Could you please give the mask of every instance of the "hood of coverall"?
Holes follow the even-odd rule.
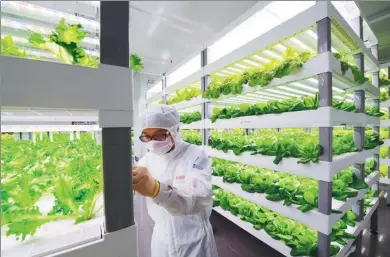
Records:
[[[173,139],[175,144],[175,149],[169,153],[176,152],[180,149],[183,144],[183,142],[180,131],[180,117],[177,111],[174,107],[167,105],[154,105],[153,107],[147,108],[141,117],[141,126],[142,131],[148,128],[156,128],[167,129],[170,133]]]

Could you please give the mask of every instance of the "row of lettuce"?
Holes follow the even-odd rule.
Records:
[[[317,251],[318,247],[317,240],[318,233],[312,229],[300,223],[285,217],[233,194],[226,190],[214,186],[214,207],[219,207],[238,217],[245,222],[252,224],[255,230],[263,230],[274,239],[282,242],[291,249],[290,256],[307,256],[314,257],[318,256]],[[358,223],[356,214],[351,209],[332,227],[331,240],[331,247],[330,256],[334,256],[338,254],[342,246],[346,245],[349,239],[354,239],[355,235],[348,232],[348,228],[356,227]],[[364,200],[364,215],[368,213],[369,208],[373,206],[375,191],[371,190],[366,193]]]
[[[311,96],[298,98],[289,98],[281,100],[273,100],[265,103],[251,104],[242,104],[234,106],[222,108],[213,108],[213,110],[210,119],[213,123],[220,119],[231,119],[241,117],[254,116],[258,116],[270,114],[276,114],[311,110],[315,110],[319,108],[319,96],[317,93],[315,96]],[[357,113],[358,110],[352,101],[340,100],[335,100],[334,98],[332,105],[336,110]],[[200,111],[195,111],[197,112],[181,113],[180,119],[182,124],[190,124],[197,121],[201,121],[202,117]],[[365,106],[365,114],[374,117],[386,117],[387,113],[382,111],[377,107]]]
[[[221,177],[223,182],[228,184],[235,183],[239,184],[242,190],[249,193],[256,193],[265,194],[266,199],[270,201],[281,202],[286,206],[295,205],[303,212],[318,208],[318,181],[312,179],[256,167],[219,159],[213,157],[212,166],[212,174],[216,177]],[[219,207],[238,217],[244,222],[252,223],[254,230],[263,230],[274,239],[282,242],[291,249],[290,256],[317,256],[317,232],[308,227],[249,201],[224,189],[213,186],[214,207]],[[355,175],[353,166],[336,174],[332,182],[332,195],[335,200],[345,201],[349,198],[357,196],[360,189],[368,189],[364,199],[364,215],[368,213],[369,208],[373,206],[375,191],[370,189],[367,183],[361,180]],[[346,230],[357,226],[357,217],[351,208],[333,227],[331,237],[331,256],[335,256],[349,239],[354,239],[355,235],[351,234]],[[226,133],[213,132],[211,141],[218,139],[222,141],[234,134],[231,138],[231,142],[245,141],[242,131],[238,130]],[[188,142],[197,145],[201,144],[201,136],[199,132],[191,131],[183,131],[183,138]],[[375,169],[376,163],[372,160],[367,160],[365,164],[365,176],[369,176]],[[283,138],[282,134],[271,130],[262,130],[262,134],[267,134],[271,139]],[[337,131],[335,138],[345,137],[349,137],[352,132],[343,132]],[[267,140],[259,135],[255,135],[258,145]],[[292,130],[293,134],[297,134],[298,130]],[[336,214],[339,210],[331,210]],[[351,141],[345,138],[343,142]],[[296,146],[290,145],[290,150]],[[336,145],[336,149],[342,145]],[[339,150],[338,153],[345,151]],[[348,147],[344,149],[352,149]]]
[[[229,75],[225,74],[223,77],[215,75],[211,75],[211,82],[206,91],[202,94],[200,87],[187,87],[176,90],[175,94],[171,97],[168,97],[168,104],[174,104],[183,101],[188,101],[201,95],[206,99],[218,99],[223,96],[240,95],[243,91],[245,86],[254,87],[264,87],[270,84],[275,79],[279,79],[298,72],[308,60],[316,56],[316,53],[312,52],[298,52],[295,48],[288,47],[283,54],[281,60],[274,58],[270,59],[269,63],[264,64],[260,67],[246,67],[243,72]],[[354,63],[350,56],[342,53],[334,53],[334,56],[340,61],[342,74],[345,75],[348,71],[352,72],[355,84],[351,86],[362,84],[367,81],[372,82],[372,75],[362,73]],[[384,88],[390,86],[390,80],[382,73],[380,73],[379,82],[380,86]]]
[[[245,152],[255,155],[275,156],[275,163],[279,163],[284,158],[292,157],[298,158],[300,163],[317,162],[318,158],[322,151],[318,141],[318,130],[314,129],[309,133],[302,129],[285,129],[281,133],[271,129],[262,129],[248,135],[241,129],[227,130],[229,131],[217,130],[213,130],[210,137],[210,146],[215,149],[226,152],[230,150],[236,155],[240,155]],[[339,128],[333,130],[333,155],[337,156],[345,153],[357,151],[353,139],[353,130],[344,129]],[[387,137],[387,129],[381,129],[379,138],[371,129],[366,128],[365,149],[372,149],[383,144],[383,140]],[[201,132],[194,130],[182,130],[184,140],[192,144],[198,145],[202,145],[202,137]],[[380,149],[380,159],[388,159],[388,147],[381,146]],[[387,177],[387,167],[382,165],[380,167],[381,177]]]
[[[42,140],[37,139],[36,143],[30,140],[21,140],[15,141],[13,136],[5,134],[1,136],[2,168],[1,177],[2,229],[6,236],[11,236],[18,240],[24,240],[34,236],[42,225],[58,220],[73,219],[76,224],[92,219],[102,210],[103,206],[99,200],[103,192],[103,182],[101,156],[101,148],[92,137],[90,133],[81,133],[80,139],[71,141],[68,134],[54,133],[54,142],[51,142],[48,135],[44,134]],[[47,201],[51,204],[50,209],[46,209]]]
[[[18,46],[11,35],[3,36],[1,42],[1,53],[2,55],[33,59],[38,60],[43,58],[29,55],[27,51],[23,48],[27,47],[42,50],[51,53],[56,60],[66,64],[78,65],[93,68],[97,68],[100,61],[98,57],[89,55],[82,46],[84,39],[88,36],[88,32],[86,32],[81,24],[67,24],[65,19],[61,19],[58,24],[47,37],[36,31],[31,30],[31,31],[27,39],[28,42],[22,46]],[[141,58],[137,55],[131,52],[129,62],[129,67],[135,71],[141,71],[144,67]]]
[[[225,152],[232,151],[235,155],[239,156],[244,153],[248,153],[252,155],[258,155],[271,156],[275,157],[274,162],[276,165],[284,158],[297,158],[299,163],[305,164],[310,162],[314,163],[318,162],[319,157],[322,153],[323,149],[319,143],[318,129],[312,129],[310,133],[302,129],[283,129],[283,132],[279,132],[272,129],[267,129],[257,130],[252,133],[247,135],[240,128],[227,131],[223,130],[213,130],[209,140],[209,145],[214,149]],[[335,128],[333,132],[333,156],[359,151],[354,144],[354,133],[352,129]],[[384,143],[371,129],[366,129],[365,136],[364,149],[373,149]],[[200,145],[202,141],[200,132],[196,131],[184,131],[185,139],[192,144]]]

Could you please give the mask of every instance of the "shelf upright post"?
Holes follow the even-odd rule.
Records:
[[[390,185],[387,185],[387,205],[390,206]],[[389,81],[390,79],[390,67],[388,67],[388,71],[387,72]],[[388,178],[390,178],[390,165],[388,168]],[[388,137],[390,140],[390,128],[388,131]],[[390,159],[390,146],[389,148],[389,152],[388,156]],[[388,91],[388,94],[390,100],[390,91]],[[390,106],[387,111],[388,111],[389,114],[390,112]]]
[[[365,127],[354,127],[354,142],[356,147],[359,151],[364,150],[365,131]],[[360,113],[365,113],[365,90],[358,90],[354,92],[354,104],[359,114]],[[352,20],[353,28],[359,37],[363,40],[363,20],[361,16],[359,16]],[[353,209],[357,216],[357,221],[362,221],[364,218],[364,199],[357,201],[357,202]],[[359,69],[359,70],[364,73],[364,57],[363,53],[354,54],[355,64]],[[364,162],[362,163],[356,163],[354,166],[354,171],[358,178],[364,181]],[[357,254],[361,252],[362,242],[362,232],[360,232],[355,241],[356,250]]]
[[[203,74],[205,75],[201,77],[201,89],[202,95],[207,89],[210,82],[210,76],[207,74]],[[209,103],[208,102],[204,102],[203,104],[202,102],[202,120],[203,122],[210,117]],[[209,143],[210,129],[204,129],[206,128],[202,129],[202,145],[207,147]],[[208,50],[206,47],[201,53],[201,68],[205,67],[207,65],[208,59]]]
[[[318,33],[317,50],[318,54],[331,51],[331,25],[330,18],[327,17],[317,22],[317,35]],[[330,72],[318,74],[319,98],[319,103],[320,107],[327,107],[332,106],[332,73]],[[323,181],[319,181],[318,209],[320,213],[327,215],[331,215],[332,203],[332,182]],[[323,148],[323,153],[319,158],[321,161],[332,162],[332,146],[333,142],[332,138],[333,134],[333,127],[319,127],[319,140],[320,144]],[[330,247],[331,243],[330,239],[330,235],[318,232],[318,257],[330,257]]]
[[[164,72],[162,79],[162,102],[163,104],[167,104],[168,98],[167,94],[166,93],[166,82],[167,80],[166,75]]]
[[[378,213],[377,209],[376,209],[371,217],[370,229],[372,233],[376,234],[378,230]],[[372,85],[378,88],[380,87],[379,80],[379,71],[377,72],[373,72],[372,75]],[[375,45],[371,47],[371,51],[375,58],[378,60],[379,54],[378,44]],[[380,161],[379,154],[374,154],[375,167],[374,171],[378,171],[380,166]],[[378,99],[373,99],[374,107],[379,108],[380,108],[380,100]],[[380,128],[379,126],[375,126],[374,125],[373,130],[375,134],[380,135]],[[378,181],[375,186],[376,193],[376,197],[379,197],[379,181]]]
[[[101,124],[102,128],[102,149],[104,188],[105,220],[105,228],[107,233],[114,232],[134,225],[133,200],[132,180],[131,139],[131,127],[118,126],[112,125],[105,128],[105,124]],[[102,64],[111,65],[129,68],[129,1],[101,1],[101,11],[100,15],[101,19],[100,40],[101,52],[100,56]],[[107,87],[111,86],[115,91],[115,80],[112,85],[107,85]]]

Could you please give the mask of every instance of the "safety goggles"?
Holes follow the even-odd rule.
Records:
[[[168,136],[168,132],[163,134],[158,134],[151,136],[142,134],[139,138],[142,142],[149,142],[153,140],[158,141],[162,141],[166,140],[169,135]]]

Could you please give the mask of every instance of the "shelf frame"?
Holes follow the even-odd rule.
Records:
[[[357,36],[353,29],[351,27],[340,14],[331,2],[317,2],[316,4],[304,11],[291,18],[288,22],[284,22],[271,30],[257,37],[249,42],[227,54],[219,59],[208,64],[184,78],[168,88],[167,87],[168,92],[172,92],[187,85],[188,84],[201,79],[204,75],[209,75],[239,60],[256,52],[260,49],[266,48],[271,45],[297,34],[297,32],[301,32],[306,30],[321,20],[328,17],[336,21],[343,29],[347,33],[346,38],[354,43],[359,49],[351,53],[363,53],[367,64],[370,66],[365,70],[370,71],[377,71],[379,68],[379,62],[366,46],[361,38]],[[153,102],[161,98],[162,94],[161,92],[148,99],[148,102]]]
[[[257,204],[277,213],[283,215],[301,223],[317,231],[320,231],[328,236],[331,233],[333,225],[350,209],[351,209],[356,202],[363,199],[368,189],[359,190],[357,197],[349,198],[344,202],[338,201],[332,198],[332,209],[333,209],[343,212],[340,214],[331,213],[330,215],[325,215],[317,209],[304,213],[299,210],[296,205],[287,206],[283,205],[283,201],[274,202],[266,199],[266,194],[262,193],[251,193],[241,190],[241,184],[237,183],[224,183],[222,177],[213,176],[213,184],[221,188],[239,196],[247,200]],[[379,171],[373,171],[364,181],[370,186],[371,186],[377,183],[380,177]]]
[[[317,50],[318,54],[331,51],[331,20],[329,17],[325,17],[317,22],[317,32],[318,36],[317,43]],[[330,218],[332,207],[332,181],[324,181],[320,180],[318,183],[319,194],[318,192],[318,212]],[[331,107],[332,105],[333,94],[332,85],[332,73],[328,72],[318,73],[319,91],[319,107]],[[319,127],[319,142],[323,149],[323,153],[320,155],[319,160],[328,164],[333,163],[333,153],[332,149],[333,143],[333,127]],[[325,257],[330,256],[331,239],[329,234],[319,231],[317,232],[318,240],[317,238],[318,250],[318,257]]]
[[[373,99],[378,99],[380,91],[378,87],[367,82],[359,86],[353,79],[352,71],[342,74],[341,62],[332,55],[332,26],[341,26],[345,33],[341,36],[352,42],[350,49],[356,49],[351,52],[358,60],[358,65],[362,72],[375,72],[379,70],[379,63],[376,57],[364,44],[361,33],[356,34],[354,30],[344,19],[330,2],[317,2],[315,5],[269,31],[211,63],[207,62],[207,51],[201,51],[201,65],[199,69],[159,94],[154,95],[150,100],[156,100],[167,93],[183,87],[196,80],[201,79],[202,94],[206,89],[209,83],[208,76],[233,63],[262,49],[266,48],[315,26],[317,30],[317,56],[308,61],[301,70],[294,74],[273,80],[270,84],[264,87],[259,86],[255,87],[244,86],[243,94],[247,94],[314,77],[318,77],[318,88],[320,100],[320,108],[312,111],[259,116],[255,117],[242,117],[234,119],[217,121],[214,125],[208,118],[210,114],[207,102],[199,102],[202,106],[202,120],[191,124],[182,124],[181,129],[202,129],[202,146],[210,157],[215,157],[265,168],[313,178],[317,180],[319,189],[317,214],[329,221],[325,230],[315,225],[318,235],[318,257],[328,257],[330,253],[330,235],[331,227],[341,216],[336,217],[331,213],[332,205],[332,177],[343,169],[354,165],[359,178],[364,179],[364,162],[366,158],[379,154],[379,147],[369,150],[364,150],[364,127],[372,124],[375,128],[380,122],[378,117],[369,117],[364,114],[366,95]],[[215,128],[244,128],[248,134],[248,128],[279,128],[289,127],[287,120],[297,120],[292,127],[319,128],[319,141],[324,150],[318,164],[297,165],[297,159],[291,158],[284,158],[280,164],[276,165],[272,163],[274,157],[268,156],[251,156],[248,152],[236,157],[232,152],[224,153],[211,148],[207,139],[209,135],[208,130]],[[346,124],[355,126],[354,144],[362,151],[333,157],[332,151],[333,127],[337,125],[342,125]],[[353,86],[346,88],[344,93],[353,93],[355,97],[355,104],[360,113],[346,113],[332,109],[332,98],[339,92],[333,92],[334,79]],[[364,194],[360,193],[358,198],[348,200],[348,208],[354,205],[359,206],[358,211],[359,221],[362,221],[362,207]],[[311,125],[296,119],[297,115],[307,114],[312,117],[321,114],[325,114]],[[219,100],[234,97],[230,95],[209,101],[217,104]],[[362,20],[359,16],[357,27],[360,31]],[[358,240],[351,240],[361,247],[361,242],[358,235]],[[282,252],[288,257],[288,252]],[[183,107],[189,103],[182,103]],[[378,173],[375,173],[378,181]],[[304,222],[304,218],[298,218]]]
[[[12,107],[20,107],[80,109],[99,111],[99,124],[102,128],[102,143],[105,219],[104,230],[98,240],[81,245],[60,249],[49,256],[56,257],[70,257],[87,256],[104,257],[112,255],[112,249],[116,249],[116,253],[122,256],[136,256],[137,235],[133,212],[133,197],[131,169],[131,152],[130,131],[133,124],[132,79],[132,72],[129,68],[129,2],[101,2],[101,63],[97,69],[4,56],[0,56],[0,96],[1,106]],[[107,85],[112,85],[113,78],[116,82],[113,88]]]
[[[388,159],[380,159],[380,165],[383,165],[388,166],[387,171],[387,178],[382,178],[380,182],[380,183],[385,184],[387,184],[387,194],[388,196],[386,200],[387,205],[390,206],[390,160],[389,162],[390,156],[390,142],[389,144],[390,138],[390,129],[388,132],[387,140],[386,140],[384,145],[389,148],[388,149],[389,151],[388,155]],[[386,108],[388,113],[390,113],[390,91],[388,91],[388,100],[384,102],[380,103],[380,105]],[[388,120],[381,120],[380,127],[383,127],[389,129],[390,125],[390,119],[386,119]],[[374,76],[375,74],[375,79],[378,80],[378,86],[379,84],[379,72],[374,74],[373,75],[373,82],[374,80]],[[376,46],[373,50],[374,55],[378,55],[378,46]],[[387,71],[389,81],[390,79],[390,67],[388,67],[388,73]]]

